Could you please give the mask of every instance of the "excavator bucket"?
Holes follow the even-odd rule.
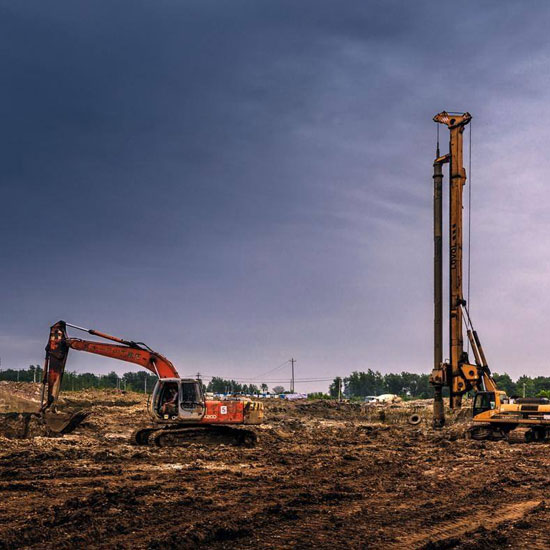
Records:
[[[67,359],[69,349],[66,343],[67,339],[66,324],[64,321],[59,321],[50,328],[50,334],[46,348],[46,358],[44,368],[42,401],[41,405],[43,412],[54,405],[58,398]]]
[[[85,410],[69,413],[56,412],[55,407],[58,398],[68,353],[66,323],[60,320],[50,328],[50,334],[46,350],[46,358],[44,370],[43,388],[41,410],[43,422],[50,432],[56,434],[67,434],[73,431],[91,412]]]
[[[56,434],[66,434],[70,433],[75,429],[89,416],[90,412],[89,410],[80,410],[73,413],[55,413],[50,411],[46,411],[43,416],[46,427],[52,432]]]

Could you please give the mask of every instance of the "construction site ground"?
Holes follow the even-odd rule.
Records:
[[[0,549],[144,549],[231,548],[248,549],[291,548],[456,549],[550,548],[550,499],[550,443],[525,444],[519,432],[510,441],[490,442],[464,440],[467,418],[436,432],[429,425],[429,404],[420,402],[381,407],[325,401],[266,401],[266,423],[258,428],[259,440],[254,448],[192,444],[184,448],[137,447],[129,442],[132,430],[146,421],[144,395],[111,391],[65,392],[64,406],[91,408],[93,414],[72,434],[54,438],[37,435],[23,439],[0,437]],[[36,390],[29,385],[3,383],[0,392],[12,396],[28,393],[29,400],[36,399]],[[417,427],[406,423],[410,413],[419,412],[423,420]]]

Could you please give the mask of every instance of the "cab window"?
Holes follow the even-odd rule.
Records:
[[[187,403],[194,403],[198,401],[196,393],[196,383],[182,383],[181,387],[182,395],[182,402]]]
[[[495,397],[494,393],[490,392],[486,393],[480,393],[476,395],[474,403],[474,409],[478,411],[494,410],[496,406]]]

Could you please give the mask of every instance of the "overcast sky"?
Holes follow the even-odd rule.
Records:
[[[1,176],[0,351],[2,369],[42,362],[49,326],[59,319],[145,342],[171,359],[182,375],[194,373],[251,379],[295,356],[298,378],[328,378],[358,370],[430,372],[432,365],[432,174],[436,129],[431,117],[442,109],[472,112],[472,257],[471,312],[493,371],[550,375],[550,129],[550,5],[543,1],[450,2],[286,0],[0,1],[0,172]],[[67,364],[70,370],[123,373],[133,366],[73,351]],[[327,382],[297,385],[298,389],[326,389]],[[288,377],[286,366],[264,379]],[[449,133],[442,127],[442,153]]]

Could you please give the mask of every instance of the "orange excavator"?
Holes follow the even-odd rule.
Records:
[[[76,428],[88,415],[89,411],[79,411],[69,416],[55,411],[68,354],[70,349],[104,356],[140,365],[158,376],[158,380],[146,406],[152,423],[134,430],[133,441],[139,445],[176,446],[193,441],[253,445],[256,440],[256,433],[251,429],[245,429],[243,425],[257,425],[263,423],[263,404],[249,399],[207,400],[200,380],[181,378],[173,364],[165,357],[154,351],[142,342],[129,341],[97,331],[59,321],[51,327],[46,352],[40,410],[50,430],[59,433],[68,433]],[[67,327],[71,327],[102,339],[116,343],[84,340],[67,336]]]

